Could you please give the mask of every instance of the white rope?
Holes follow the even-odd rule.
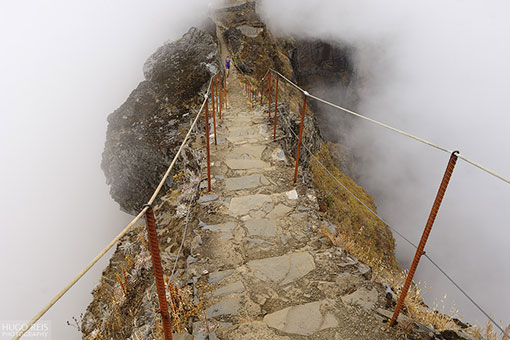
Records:
[[[14,340],[18,340],[64,295],[106,254],[117,242],[121,238],[129,231],[132,226],[142,218],[149,207],[145,207],[141,211],[105,248],[77,275],[38,313],[33,317],[28,324],[11,339]],[[147,204],[152,205],[167,179],[186,143],[192,131],[198,120],[208,98],[206,97],[197,115],[177,152],[163,177],[155,191]],[[216,74],[211,78],[206,95],[209,93],[212,80]]]
[[[304,142],[302,145],[314,160],[326,171],[328,175],[353,197],[371,213],[382,222],[390,229],[397,234],[414,248],[417,249],[417,246],[405,236],[389,224],[384,219],[368,206],[350,190],[335,176],[330,171],[313,153]],[[470,302],[492,322],[501,332],[503,334],[510,338],[509,336],[483,308],[444,270],[434,261],[430,257],[426,252],[424,255],[430,262],[437,269],[466,297]],[[297,138],[299,137],[284,118],[283,120],[292,134]],[[278,110],[281,116],[283,116],[281,110]]]
[[[406,132],[392,127],[388,125],[364,116],[309,94],[308,92],[302,89],[280,73],[274,70],[273,71],[305,95],[331,106],[356,116],[362,118],[401,134],[451,154],[452,151]],[[369,207],[351,191],[335,176],[330,172],[305,144],[302,144],[305,149],[316,162],[326,171],[328,175],[353,197],[371,213],[389,228],[416,249],[418,247],[405,236],[393,227],[374,211]],[[430,262],[434,266],[480,311],[508,338],[510,337],[480,305],[449,275],[434,261],[427,254],[423,254]],[[509,180],[480,164],[459,154],[458,157],[471,164],[510,184]],[[282,119],[286,124],[290,132],[297,138],[297,135],[285,119]],[[281,115],[281,110],[277,108]],[[243,75],[245,74],[241,71]]]
[[[373,123],[380,126],[405,136],[440,150],[450,154],[454,151],[419,137],[412,134],[396,128],[353,111],[335,104],[323,99],[310,94],[291,81],[280,73],[274,70],[271,70],[287,81],[291,85],[300,91],[305,95],[309,97],[332,107]],[[472,165],[509,184],[510,184],[510,179],[505,177],[486,167],[477,162],[470,159],[464,156],[459,153],[457,156],[466,162]]]

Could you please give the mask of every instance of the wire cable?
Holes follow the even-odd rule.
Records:
[[[136,217],[87,265],[46,305],[28,322],[26,326],[15,335],[11,340],[18,340],[64,295],[101,259],[117,242],[121,238],[130,230],[132,226],[142,218],[149,207],[144,207]],[[163,186],[182,151],[193,129],[196,124],[205,105],[210,91],[210,86],[215,74],[211,77],[204,101],[190,128],[162,179],[147,204],[152,205]]]
[[[470,295],[466,293],[464,289],[457,284],[437,263],[430,258],[426,252],[424,255],[442,274],[461,292],[471,303],[491,321],[501,332],[503,334],[508,338],[506,339],[510,339],[510,336],[504,331],[502,327],[500,327],[496,321],[483,309],[481,307],[477,302],[473,300]]]
[[[381,221],[389,228],[396,233],[403,239],[412,246],[416,249],[418,247],[401,233],[389,224],[381,217],[369,207],[351,191],[335,176],[327,169],[324,165],[313,153],[308,147],[307,145],[303,143],[303,146],[314,160],[328,173],[330,177],[334,180],[370,212]],[[434,261],[429,257],[427,253],[424,253],[424,256],[429,260],[431,264],[439,270],[461,293],[481,312],[504,334],[509,338],[510,338],[508,335],[482,307],[449,275]],[[298,136],[285,119],[282,119],[286,124],[292,134],[298,139]],[[282,114],[281,110],[277,110],[280,112],[280,116]]]
[[[386,222],[385,220],[369,207],[342,183],[327,169],[313,153],[308,147],[307,145],[303,143],[303,146],[314,160],[318,162],[321,166],[328,174],[335,181],[352,196],[376,217],[392,230],[396,233],[412,246],[416,249],[418,247],[401,233]],[[282,119],[287,125],[292,134],[297,138],[299,137],[290,126],[286,120]],[[282,114],[281,110],[277,110],[281,113]]]
[[[307,96],[332,107],[368,121],[385,128],[420,142],[437,149],[450,154],[454,151],[447,148],[431,142],[427,140],[402,130],[393,127],[389,125],[363,115],[318,97],[310,94],[277,71],[270,69],[281,77],[287,82]],[[510,179],[505,177],[475,161],[459,153],[458,157],[470,164],[509,184],[510,184]]]
[[[186,217],[185,220],[185,224],[182,238],[176,257],[169,279],[169,282],[173,282],[172,281],[175,271],[185,240],[187,232],[189,222],[189,218],[191,210],[191,205],[193,200],[194,192],[193,190],[190,194]],[[202,163],[200,163],[200,168],[199,172],[200,176],[201,176],[203,168]],[[197,186],[197,191],[199,190],[201,181],[199,179]]]

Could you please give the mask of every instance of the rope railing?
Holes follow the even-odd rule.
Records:
[[[313,95],[304,90],[277,71],[271,69],[269,70],[278,75],[288,83],[304,94],[306,96],[332,107],[350,114],[359,118],[363,119],[412,139],[447,153],[451,154],[454,150],[442,146],[431,142],[425,139],[389,125],[368,117],[366,116],[323,99]],[[510,178],[503,176],[483,165],[463,155],[459,152],[457,156],[466,162],[478,168],[503,181],[510,184]]]
[[[305,143],[303,146],[313,160],[314,159],[325,172],[350,195],[372,214],[400,237],[415,249],[419,247],[394,227],[368,206],[350,190],[335,176],[331,172],[315,155],[308,147]],[[484,310],[479,303],[474,300],[459,283],[458,283],[435,261],[433,261],[427,253],[423,253],[423,254],[431,264],[445,276],[468,300],[484,315],[494,324],[498,327],[500,331],[508,337],[504,330],[500,327],[487,311]],[[298,136],[294,130],[289,126],[286,120],[283,120],[286,124],[289,130],[296,139]],[[281,115],[281,110],[279,110]]]
[[[78,273],[57,295],[53,298],[25,325],[11,340],[18,340],[47,312],[97,263],[122,237],[126,235],[133,226],[144,216],[149,212],[152,216],[152,205],[161,191],[167,179],[174,167],[200,117],[203,110],[208,107],[209,97],[212,96],[212,103],[216,102],[219,104],[221,100],[220,97],[224,95],[225,90],[222,86],[220,91],[218,88],[220,73],[218,72],[211,77],[202,104],[180,146],[158,185],[147,203],[141,210],[117,236]],[[171,339],[173,335],[165,330],[165,339]],[[216,82],[216,95],[213,91],[214,82]],[[151,255],[154,261],[154,255],[151,248]],[[172,277],[175,269],[175,264],[172,273]],[[187,225],[188,216],[186,216],[186,223]],[[165,324],[165,317],[163,321]]]
[[[264,96],[263,84],[269,72],[276,74],[277,82],[280,77],[293,87],[303,94],[303,110],[301,116],[301,123],[299,135],[295,132],[286,120],[282,119],[293,136],[298,139],[298,151],[302,142],[302,133],[306,103],[306,98],[309,97],[358,117],[364,119],[408,137],[440,150],[451,154],[450,160],[441,185],[419,245],[418,246],[411,241],[404,235],[388,223],[372,209],[368,206],[350,190],[335,176],[327,168],[315,155],[305,143],[303,146],[313,160],[317,162],[328,175],[373,215],[404,240],[417,250],[414,258],[412,267],[406,279],[390,324],[395,324],[408,289],[412,281],[413,276],[421,256],[425,256],[433,266],[447,278],[478,310],[490,320],[507,339],[510,338],[503,328],[482,308],[480,304],[473,299],[436,261],[433,261],[427,253],[423,251],[426,242],[439,208],[455,164],[457,157],[506,182],[510,183],[508,179],[498,174],[484,166],[463,156],[460,156],[458,151],[453,151],[401,130],[395,128],[342,107],[310,94],[306,91],[275,70],[269,69],[259,83],[261,96]],[[275,96],[275,106],[274,123],[276,126],[277,111],[282,111],[277,107],[278,95],[276,91]],[[296,154],[296,177],[299,160],[299,153]],[[268,98],[272,96],[270,84],[268,87]],[[239,70],[245,79],[249,81],[247,77]],[[269,107],[269,115],[271,112],[271,107]],[[270,106],[271,100],[268,100]],[[276,141],[276,132],[274,138]]]

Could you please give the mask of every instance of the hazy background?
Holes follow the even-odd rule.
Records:
[[[197,24],[206,13],[208,1],[99,1],[45,1],[4,1],[0,3],[0,116],[0,154],[2,165],[0,169],[2,232],[0,239],[0,255],[2,271],[0,285],[0,320],[29,320],[102,249],[130,220],[129,216],[120,212],[117,204],[111,200],[100,165],[107,124],[106,116],[119,106],[143,78],[142,67],[145,59],[167,40],[179,38],[192,24]],[[110,256],[106,256],[43,319],[52,321],[52,335],[54,339],[82,339],[78,331],[66,325],[66,321],[84,311],[91,298],[90,294]]]
[[[43,2],[32,0],[0,3],[0,136],[2,165],[0,176],[2,191],[0,209],[3,218],[0,256],[2,268],[0,320],[29,319],[116,235],[129,219],[110,198],[99,164],[106,132],[106,116],[120,105],[143,77],[142,66],[146,58],[166,40],[178,38],[203,15],[206,1],[55,1]],[[356,46],[357,73],[363,78],[359,111],[462,152],[508,176],[510,172],[508,127],[510,100],[508,94],[510,75],[508,37],[510,23],[505,18],[509,8],[504,1],[429,1],[425,3],[400,1],[378,3],[371,1],[308,1],[284,0],[263,2],[273,28],[311,36],[327,36]],[[427,247],[429,254],[447,269],[479,302],[499,319],[510,321],[510,265],[508,253],[510,238],[509,186],[460,161]],[[362,181],[376,197],[379,211],[395,226],[417,243],[449,156],[362,122],[348,136],[349,144],[363,160]],[[83,311],[90,300],[90,293],[107,261],[102,261],[43,318],[52,321],[53,338],[79,339],[81,335],[64,323]],[[426,296],[432,302],[447,292],[449,302],[455,302],[470,320],[486,321],[424,259],[417,272],[434,288]],[[405,266],[414,252],[399,243],[398,255]]]
[[[400,0],[381,2],[364,0],[350,1],[329,0],[320,2],[296,0],[265,1],[260,8],[273,31],[301,36],[328,38],[354,47],[357,52],[353,56],[359,81],[357,89],[361,99],[357,109],[363,113],[452,149],[460,149],[462,153],[510,177],[510,95],[510,38],[509,3],[502,1],[408,1]],[[510,323],[510,210],[510,186],[459,160],[426,248],[428,254],[437,262],[498,320]],[[418,243],[449,157],[445,154],[366,122],[358,121],[350,131],[342,130],[339,117],[346,114],[332,110],[328,119],[359,159],[360,182],[375,196],[379,211],[393,226]],[[447,311],[454,304],[468,321],[486,324],[486,320],[424,257],[418,269],[417,279],[426,281],[431,290],[424,293],[429,305],[445,306]],[[408,268],[415,251],[395,235],[398,244],[397,255],[403,266]],[[341,89],[332,89],[328,96],[335,98],[334,93],[342,93]],[[446,293],[448,297],[445,302],[440,301]],[[342,104],[338,94],[335,101]]]

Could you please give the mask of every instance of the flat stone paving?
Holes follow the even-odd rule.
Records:
[[[240,158],[234,159],[230,158],[225,160],[226,165],[231,169],[236,170],[258,169],[265,168],[269,168],[269,164],[266,162],[256,159],[252,159]]]
[[[270,139],[264,120],[258,115],[248,112],[231,110],[224,114],[223,128],[220,136],[228,141],[228,149],[214,154],[214,162],[220,164],[224,163],[232,172],[226,175],[223,181],[225,192],[234,192],[224,211],[225,216],[233,219],[228,222],[212,224],[201,222],[202,229],[219,235],[222,247],[214,250],[216,254],[221,254],[220,258],[227,258],[232,255],[225,256],[225,247],[236,247],[232,232],[239,224],[243,226],[244,234],[242,241],[246,252],[257,252],[274,249],[277,244],[281,244],[282,235],[278,235],[278,226],[281,219],[294,210],[299,196],[295,189],[263,194],[252,192],[271,184],[270,179],[275,176],[271,163],[263,159],[264,150],[269,149],[272,162],[285,160],[282,150],[276,142],[269,146],[264,142]],[[244,307],[242,302],[252,300],[244,295],[250,286],[242,282],[248,278],[255,281],[283,286],[292,284],[316,269],[313,256],[307,251],[291,251],[279,256],[269,256],[251,260],[247,257],[245,266],[211,273],[209,277],[209,283],[221,283],[212,293],[212,297],[216,302],[209,307],[206,312],[208,318],[222,318],[241,313]],[[267,315],[262,321],[267,327],[258,327],[269,333],[268,327],[291,334],[309,335],[323,329],[337,325],[336,319],[331,314],[323,315],[320,310],[322,301],[288,307]],[[199,203],[207,203],[220,199],[221,193],[203,195]],[[244,175],[238,172],[244,170],[256,172]],[[235,191],[243,191],[242,195],[236,196]],[[243,272],[242,279],[235,275]],[[230,255],[233,248],[226,252]],[[289,168],[289,177],[293,169]],[[234,242],[229,246],[226,242]],[[232,264],[222,263],[227,266]]]
[[[225,187],[226,191],[232,191],[246,189],[251,189],[256,188],[262,186],[266,186],[270,184],[267,178],[262,174],[253,174],[251,175],[244,176],[229,178],[225,179]]]
[[[272,205],[272,199],[270,195],[258,194],[253,195],[249,195],[245,196],[235,197],[230,201],[229,212],[230,216],[240,216],[248,214],[250,211],[263,209],[264,205]]]
[[[307,252],[298,252],[276,257],[266,258],[258,260],[254,260],[247,263],[248,268],[252,271],[252,274],[261,280],[266,281],[270,280],[283,285],[290,283],[304,276],[311,271],[315,269],[315,264],[312,256]]]
[[[323,301],[318,301],[305,304],[289,307],[273,313],[266,315],[263,320],[268,326],[279,330],[286,333],[302,335],[311,335],[318,331],[338,326],[338,321],[331,313],[321,313],[321,306],[326,303]]]
[[[253,111],[233,73],[229,81],[229,109],[222,115],[220,137],[227,141],[211,148],[211,156],[215,166],[215,181],[212,194],[205,192],[199,202],[205,212],[191,250],[199,260],[188,268],[194,277],[200,278],[199,294],[206,303],[205,309],[210,331],[208,339],[320,339],[393,339],[372,331],[351,337],[358,329],[351,323],[356,317],[344,306],[353,305],[367,309],[372,308],[379,297],[376,288],[357,289],[364,274],[357,268],[362,268],[358,261],[349,259],[342,251],[336,255],[341,263],[335,267],[330,266],[332,253],[323,254],[309,244],[313,242],[321,247],[320,221],[314,212],[318,207],[313,191],[299,190],[291,184],[294,168],[289,164],[279,144],[272,141],[272,129],[267,128],[272,122],[258,105]],[[207,338],[203,331],[195,339]],[[357,276],[351,280],[353,271]]]

